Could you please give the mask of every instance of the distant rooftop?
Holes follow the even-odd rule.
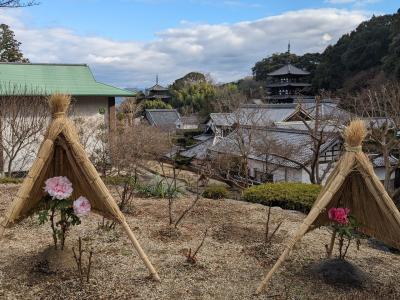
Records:
[[[162,86],[157,83],[158,84],[156,84],[147,90],[152,91],[168,91],[168,88],[166,88]]]
[[[40,95],[47,95],[55,93],[62,93],[69,94],[73,96],[133,96],[135,93],[96,81],[88,65],[84,64],[56,64],[34,63],[0,63],[0,95],[13,95],[17,94]]]
[[[282,67],[279,69],[267,74],[269,76],[279,76],[292,74],[293,75],[309,75],[310,73],[304,70],[300,69],[296,67],[291,64],[286,64],[286,65]]]
[[[181,117],[176,109],[146,109],[145,111],[146,119],[149,121],[150,125],[158,127],[163,130],[168,130],[175,129],[177,124],[181,121]]]

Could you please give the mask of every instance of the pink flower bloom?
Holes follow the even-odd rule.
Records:
[[[328,215],[329,219],[340,224],[344,225],[348,223],[349,222],[348,217],[348,215],[350,211],[350,209],[346,208],[332,208],[328,211]]]
[[[89,214],[91,210],[91,206],[89,200],[82,196],[73,202],[73,206],[74,212],[77,216],[85,216]]]
[[[60,177],[56,177],[50,178],[46,180],[44,190],[52,197],[60,200],[69,198],[71,195],[73,191],[72,184],[67,177],[58,176]]]

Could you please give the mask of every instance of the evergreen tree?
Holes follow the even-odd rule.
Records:
[[[311,78],[312,78],[316,69],[320,62],[321,58],[321,54],[317,53],[308,53],[302,56],[298,56],[288,52],[283,53],[276,53],[256,63],[252,69],[253,75],[257,81],[263,81],[267,80],[268,76],[267,74],[284,66],[285,64],[290,63],[294,65],[299,68],[304,69],[311,73]]]
[[[21,43],[15,39],[14,33],[7,24],[1,24],[0,27],[0,62],[22,62],[27,63],[30,61],[26,58],[24,58],[22,53],[19,48]]]
[[[384,59],[384,69],[388,77],[400,79],[400,8],[396,15],[392,25],[391,32],[391,38],[392,40],[389,49],[389,53]]]

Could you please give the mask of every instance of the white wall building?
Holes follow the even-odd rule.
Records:
[[[81,64],[38,64],[16,63],[0,63],[0,101],[7,98],[22,102],[33,96],[46,96],[56,93],[68,94],[72,96],[71,117],[77,120],[78,128],[80,124],[88,129],[93,129],[100,123],[105,124],[109,130],[114,130],[116,126],[115,101],[115,97],[125,97],[134,96],[134,93],[105,84],[96,81],[91,71],[87,65]],[[25,149],[21,150],[11,171],[11,172],[27,171],[32,160],[25,161],[28,154],[34,158],[39,145],[32,145]],[[0,143],[4,147],[0,151],[0,172],[4,171],[7,172],[8,156],[4,148],[8,146],[7,143]],[[3,126],[0,138],[4,142],[5,137],[10,129]],[[90,136],[86,138],[89,145],[94,143],[94,138]]]

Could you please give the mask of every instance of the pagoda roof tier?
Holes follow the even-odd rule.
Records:
[[[300,69],[296,67],[291,64],[286,64],[286,65],[282,67],[279,69],[267,74],[269,76],[276,76],[291,75],[289,74],[296,75],[309,75],[310,73],[304,70]]]
[[[279,83],[272,83],[267,85],[268,88],[279,87],[309,87],[312,85],[308,83],[297,83],[285,82],[281,82]]]
[[[168,91],[168,88],[166,88],[158,84],[155,85],[147,90],[151,91]]]

